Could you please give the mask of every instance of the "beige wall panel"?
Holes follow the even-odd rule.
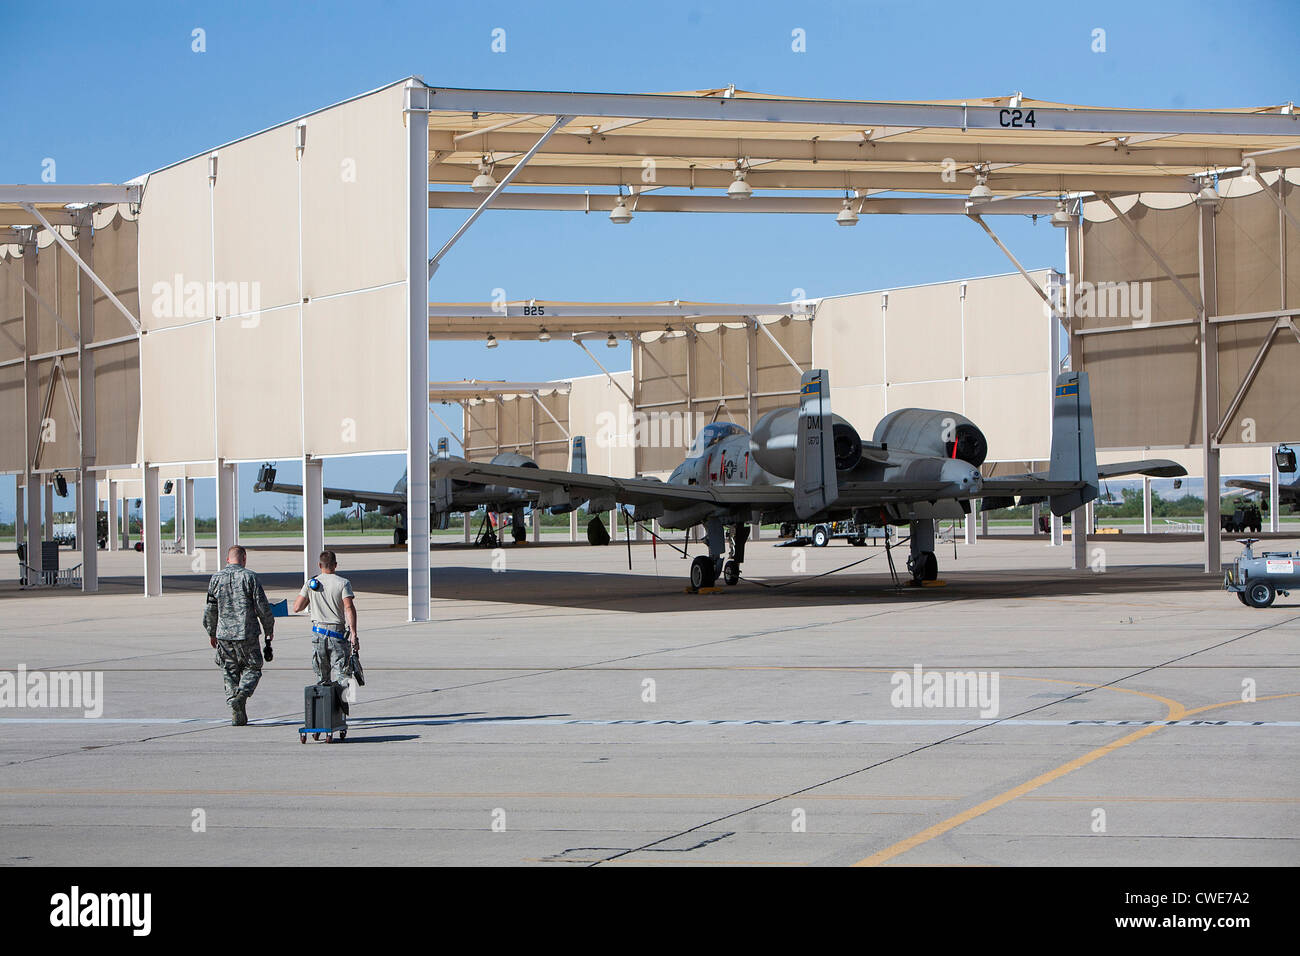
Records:
[[[1118,220],[1103,223],[1085,222],[1083,228],[1083,279],[1091,283],[1106,281],[1150,283],[1143,287],[1143,298],[1151,303],[1149,318],[1152,322],[1194,317],[1195,311],[1173,282]],[[1138,203],[1127,216],[1194,296],[1198,294],[1198,207],[1193,205],[1171,210],[1155,210]],[[1079,319],[1083,328],[1123,325],[1132,320],[1131,316],[1084,315],[1080,308]]]
[[[406,407],[406,287],[394,286],[385,289],[311,302],[304,306],[304,368],[309,413],[306,417],[306,453],[318,456],[370,452],[394,452],[407,447]],[[355,422],[355,441],[346,441],[344,419]]]
[[[701,399],[715,399],[727,393],[721,369],[719,334],[715,332],[702,334],[697,337],[694,348],[696,361],[695,374],[692,385],[694,397]],[[715,403],[708,402],[711,408]]]
[[[141,379],[143,446],[144,460],[156,462],[190,461],[215,458],[213,388],[213,330],[209,322],[146,335],[141,338]]]
[[[73,469],[79,467],[79,439],[67,399],[63,381],[54,379],[52,401],[47,409],[45,403],[50,392],[52,376],[54,371],[54,360],[48,359],[38,363],[38,407],[42,413],[41,431],[53,439],[43,442],[37,464],[42,471],[52,468]],[[60,380],[66,373],[66,383],[75,399],[78,393],[77,376],[77,363],[75,357],[64,357]]]
[[[568,470],[569,455],[567,442],[540,444],[537,451],[536,461],[540,469],[555,470]]]
[[[852,388],[842,388],[834,384],[832,379],[831,393],[833,411],[847,420],[857,429],[861,437],[868,440],[872,438],[876,425],[886,412],[884,386],[863,386]],[[797,404],[797,397],[777,403],[780,405],[790,405]]]
[[[103,466],[123,465],[137,461],[139,448],[140,397],[139,346],[134,340],[96,349],[94,355],[97,443],[96,465]]]
[[[1020,274],[974,280],[967,282],[966,317],[966,375],[971,377],[1012,375],[1048,369],[1050,362],[1052,318],[1047,314],[1045,305]],[[1041,288],[1047,285],[1049,272],[1038,271],[1030,273]]]
[[[23,313],[23,287],[21,281],[23,273],[23,262],[21,258],[12,258],[0,253],[0,361],[23,357],[24,351],[22,345],[24,336]]]
[[[499,443],[503,450],[518,451],[522,442],[530,444],[528,410],[521,408],[521,403],[514,399],[499,399]]]
[[[827,369],[833,388],[883,384],[884,378],[881,297],[878,292],[823,300],[817,306],[812,334],[815,339],[813,353],[819,366]]]
[[[0,367],[0,471],[6,472],[23,470],[24,465],[26,432],[25,428],[24,371],[22,365]]]
[[[582,377],[573,380],[568,405],[570,434],[586,436],[588,467],[591,472],[621,477],[633,477],[634,468],[633,447],[628,442],[620,442],[616,431],[618,426],[631,412],[627,398],[603,375]],[[614,380],[630,393],[632,389],[632,372],[613,373]]]
[[[1044,371],[1033,374],[975,379],[967,383],[966,400],[966,415],[980,427],[989,442],[989,458],[996,460],[1047,460],[1050,456],[1050,420],[1047,413],[1050,403],[1052,377]],[[1025,414],[1025,409],[1042,409],[1043,413]]]
[[[1226,444],[1245,440],[1278,442],[1293,441],[1300,433],[1300,387],[1296,384],[1300,371],[1300,344],[1288,329],[1278,333],[1246,397],[1236,412],[1222,440]],[[1268,321],[1233,324],[1232,335],[1240,338],[1225,341],[1221,326],[1220,353],[1220,414],[1227,409],[1232,396],[1257,352],[1262,333],[1269,325]],[[1245,337],[1243,325],[1258,330],[1255,336]],[[1244,431],[1248,424],[1253,424],[1253,437]]]
[[[274,459],[302,457],[301,385],[300,364],[298,359],[299,327],[298,306],[259,313],[257,320],[232,318],[217,322],[217,366],[221,379],[217,409],[219,445],[223,457],[234,459]],[[319,396],[313,388],[307,395],[309,410]]]
[[[1225,201],[1215,219],[1217,266],[1218,315],[1240,314],[1272,310],[1280,307],[1280,261],[1278,211],[1273,201],[1261,192],[1254,195]]]
[[[226,302],[218,301],[216,311],[222,317],[292,304],[299,302],[298,250],[298,164],[295,154],[295,125],[277,127],[219,150],[219,173],[213,192],[216,291]],[[342,220],[334,225],[336,230],[352,232],[341,224],[358,220]]]
[[[963,389],[961,380],[954,380],[943,382],[931,382],[920,384],[898,384],[890,385],[887,390],[888,407],[892,410],[909,407],[927,408],[962,413],[963,403]]]
[[[542,442],[557,441],[562,443],[566,441],[565,433],[542,408],[547,409],[554,418],[567,427],[568,409],[568,394],[556,393],[548,396],[539,396],[542,407],[536,408],[537,434],[537,441]],[[537,400],[530,398],[527,400],[535,405]]]
[[[205,315],[188,315],[184,286],[195,284],[204,291],[211,278],[211,216],[208,173],[208,157],[204,155],[150,175],[143,195],[138,225],[139,286],[142,306],[140,318],[145,329],[152,330],[181,325],[206,317],[206,294],[200,303],[190,303],[188,309]],[[175,295],[178,280],[182,294]]]
[[[138,263],[138,223],[119,215],[104,226],[96,228],[94,236],[94,270],[133,315],[140,317],[140,307]],[[132,334],[134,329],[122,314],[96,286],[92,286],[95,317],[95,341],[104,341]],[[146,296],[146,304],[152,306],[152,300]]]
[[[1195,327],[1173,327],[1085,337],[1083,341],[1083,367],[1089,374],[1097,447],[1125,447],[1149,445],[1180,445],[1198,441],[1199,415],[1197,393],[1200,376]]]
[[[901,289],[890,293],[886,315],[886,356],[889,382],[917,382],[939,379],[960,378],[962,374],[962,333],[960,287],[955,282],[939,285]]]
[[[654,404],[664,402],[676,402],[685,400],[687,384],[687,349],[685,336],[670,337],[664,336],[654,342],[643,344],[639,401],[643,404]]]
[[[303,295],[311,298],[351,289],[361,289],[403,280],[407,272],[406,227],[407,206],[406,137],[403,111],[404,89],[400,84],[306,118],[308,143],[302,157]],[[387,344],[395,348],[399,340]]]
[[[56,311],[64,325],[75,332],[78,324],[76,264],[52,239],[49,246],[39,249],[37,261],[37,289],[44,302]],[[76,340],[63,329],[47,309],[37,302],[38,347],[32,350],[33,354],[74,346]],[[61,229],[65,234],[71,229]]]

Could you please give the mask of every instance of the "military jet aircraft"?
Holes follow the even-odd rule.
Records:
[[[471,513],[485,506],[489,512],[512,514],[511,531],[515,542],[523,542],[528,537],[524,521],[525,508],[537,507],[539,493],[526,488],[476,482],[432,474],[434,462],[455,462],[471,464],[461,457],[448,455],[447,438],[439,438],[437,455],[431,454],[431,526],[440,531],[448,527],[450,513]],[[360,502],[367,510],[398,518],[398,524],[394,531],[394,545],[405,545],[407,536],[407,475],[405,470],[391,492],[330,488],[323,488],[324,499],[339,501],[344,508]],[[302,496],[302,485],[276,482],[276,468],[269,461],[260,467],[254,491]],[[491,459],[492,466],[521,469],[538,469],[536,464],[530,457],[514,452],[504,452]],[[576,435],[572,440],[572,465],[574,474],[586,473],[585,437]],[[550,514],[560,514],[575,510],[585,499],[560,501],[551,495]],[[490,543],[495,544],[495,532],[489,529]]]
[[[864,441],[852,424],[831,412],[828,373],[814,369],[802,375],[799,406],[769,410],[750,432],[732,423],[706,425],[667,482],[649,478],[626,479],[448,460],[434,462],[434,474],[468,481],[503,482],[540,491],[539,503],[585,497],[594,513],[620,504],[633,506],[635,520],[657,518],[666,529],[704,527],[708,556],[696,556],[689,571],[693,588],[710,586],[720,574],[727,584],[738,583],[751,522],[819,522],[849,519],[879,525],[910,524],[909,570],[915,584],[937,578],[933,519],[964,516],[972,499],[1047,499],[1054,514],[1063,515],[1098,497],[1098,479],[1130,473],[1169,478],[1187,473],[1179,464],[1166,460],[1136,461],[1097,467],[1087,374],[1067,372],[1056,379],[1050,471],[987,479],[979,471],[989,452],[985,436],[973,422],[958,413],[914,408],[892,411],[878,423],[871,441]]]
[[[1278,492],[1279,502],[1274,505],[1278,507],[1289,504],[1295,507],[1300,507],[1300,475],[1289,484],[1279,483]],[[1230,487],[1238,488],[1260,493],[1262,498],[1266,498],[1272,493],[1268,482],[1245,479],[1229,479],[1225,484]],[[1296,472],[1296,454],[1286,446],[1281,446],[1275,452],[1276,459],[1279,472]]]

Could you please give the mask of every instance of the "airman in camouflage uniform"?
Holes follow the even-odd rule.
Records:
[[[234,546],[229,549],[225,567],[210,579],[203,623],[215,651],[215,661],[222,671],[233,725],[240,726],[247,724],[245,702],[253,693],[261,677],[263,658],[258,642],[259,623],[269,645],[273,638],[274,618],[262,586],[254,573],[246,569],[246,552],[243,547]]]

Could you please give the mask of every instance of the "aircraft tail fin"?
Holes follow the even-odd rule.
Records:
[[[588,474],[587,453],[584,436],[578,435],[572,437],[570,472],[577,474]]]
[[[1054,393],[1052,445],[1049,481],[1080,482],[1082,486],[1072,491],[1051,496],[1050,507],[1054,515],[1062,516],[1099,497],[1098,470],[1087,372],[1064,372],[1057,376]]]
[[[803,374],[801,380],[794,482],[794,506],[798,518],[806,519],[825,509],[839,496],[834,454],[833,421],[829,391],[829,378],[826,370],[814,369]]]

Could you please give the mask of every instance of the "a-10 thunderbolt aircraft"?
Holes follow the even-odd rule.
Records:
[[[527,532],[524,522],[524,509],[538,507],[539,493],[524,487],[505,486],[494,482],[475,482],[454,477],[433,475],[432,468],[435,462],[472,464],[459,457],[448,455],[447,439],[440,437],[436,456],[431,453],[431,526],[436,529],[447,529],[451,513],[471,513],[484,506],[491,512],[512,514],[511,529],[515,542],[526,541]],[[394,545],[404,545],[407,537],[407,475],[405,470],[391,492],[324,487],[324,499],[339,501],[345,508],[359,502],[365,509],[398,519],[394,534]],[[267,462],[260,467],[254,491],[302,496],[302,485],[277,483],[275,466]],[[491,465],[519,469],[538,469],[536,464],[530,457],[514,452],[504,452],[491,459]],[[586,473],[586,452],[584,436],[574,436],[572,440],[572,474],[581,475]],[[566,513],[579,507],[585,498],[561,501],[552,496],[549,509],[552,514]]]
[[[1056,378],[1050,471],[986,479],[979,471],[989,452],[985,436],[973,422],[958,413],[914,408],[892,411],[878,423],[871,441],[865,441],[851,424],[831,411],[827,371],[814,369],[802,375],[799,406],[769,410],[750,432],[732,423],[706,425],[667,482],[649,478],[632,479],[448,460],[434,461],[434,475],[471,481],[505,483],[538,491],[540,505],[586,498],[593,513],[612,508],[615,503],[633,506],[635,520],[658,518],[665,529],[704,527],[708,556],[695,557],[689,573],[694,588],[710,586],[720,574],[728,585],[738,582],[751,522],[819,522],[852,519],[862,524],[910,524],[909,570],[915,584],[937,578],[933,518],[958,518],[969,512],[971,499],[984,499],[986,508],[1047,500],[1055,515],[1063,515],[1098,497],[1098,479],[1127,474],[1172,477],[1187,474],[1182,466],[1167,460],[1134,461],[1097,467],[1087,373],[1067,372]]]

